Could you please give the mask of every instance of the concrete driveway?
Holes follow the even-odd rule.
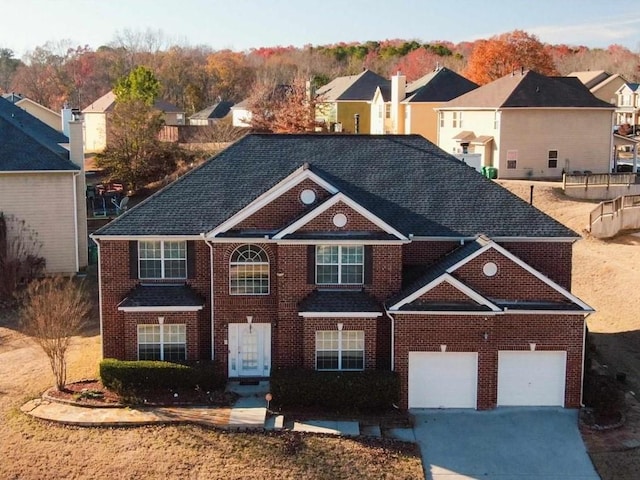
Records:
[[[483,412],[460,410],[410,410],[415,416],[414,434],[421,450],[426,480],[490,479],[547,480],[596,480],[600,478],[597,474],[587,453],[577,426],[577,411],[557,408],[508,408]]]

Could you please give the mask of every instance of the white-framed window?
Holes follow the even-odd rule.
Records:
[[[556,150],[549,150],[548,153],[548,168],[557,168],[558,164],[558,151]]]
[[[269,261],[267,253],[261,248],[255,245],[248,244],[238,247],[232,254],[230,259],[229,274],[229,291],[231,295],[265,295],[269,294]]]
[[[507,169],[517,169],[518,150],[507,150]]]
[[[138,248],[139,276],[142,279],[185,279],[187,276],[187,246],[186,241],[138,241]]]
[[[499,128],[500,116],[500,112],[496,111],[494,113],[494,124],[493,126],[494,130],[498,130]]]
[[[186,360],[186,324],[150,324],[148,325],[137,325],[138,360],[182,361]]]
[[[320,285],[326,285],[345,284],[356,285],[364,283],[364,247],[361,245],[348,246],[336,245],[316,245],[316,283]]]
[[[442,129],[445,125],[445,112],[441,112],[443,111],[439,112],[439,116],[440,126]]]
[[[329,331],[316,331],[316,370],[364,370],[364,331],[331,330]]]
[[[386,119],[390,119],[391,117],[391,105],[390,103],[386,103],[385,106],[385,117]]]
[[[384,105],[378,105],[378,118],[381,119],[383,118]]]
[[[458,112],[452,112],[452,126],[453,128],[457,128],[458,126]]]

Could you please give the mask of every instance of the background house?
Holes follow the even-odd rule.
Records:
[[[120,359],[213,360],[230,379],[269,377],[273,367],[296,367],[326,371],[395,370],[401,379],[401,407],[492,408],[497,405],[580,406],[586,316],[593,309],[571,294],[572,246],[578,235],[417,135],[282,135],[250,134],[93,234],[99,246],[103,355]]]
[[[593,71],[578,71],[568,74],[567,77],[576,77],[585,85],[594,96],[604,101],[612,104],[616,104],[616,91],[628,81],[620,74],[612,74],[603,70],[595,70]]]
[[[115,107],[116,97],[112,90],[97,100],[82,110],[85,127],[85,150],[88,152],[100,152],[104,150],[108,143],[108,115]],[[163,100],[159,99],[154,102],[153,107],[157,110],[163,112],[163,118],[166,125],[185,125],[185,111],[176,106]]]
[[[60,114],[28,98],[16,93],[9,93],[1,95],[7,100],[24,110],[44,123],[53,129],[62,132],[63,130],[61,116]]]
[[[25,111],[5,100],[0,98],[0,211],[24,221],[36,234],[43,247],[39,254],[45,259],[47,273],[72,274],[87,266],[87,229],[85,195],[84,160],[82,141],[82,122],[70,122],[70,138],[51,128]]]
[[[212,125],[224,117],[229,114],[231,108],[234,104],[229,101],[219,101],[219,102],[189,116],[189,125]]]
[[[383,86],[378,88],[375,93],[371,105],[371,133],[378,134],[386,133],[397,134],[418,134],[437,144],[438,116],[435,109],[444,103],[470,91],[478,87],[476,83],[470,81],[448,68],[438,67],[437,69],[410,83],[406,84],[406,77],[399,72],[391,78],[390,89]]]
[[[364,70],[361,74],[336,78],[316,91],[319,103],[316,107],[316,121],[324,123],[329,131],[337,131],[366,134],[371,133],[371,109],[370,104],[378,87],[388,92],[390,81],[379,75],[369,70]]]
[[[479,154],[481,165],[495,167],[500,178],[561,177],[563,172],[578,171],[609,172],[613,150],[612,125],[614,106],[595,97],[577,78],[544,76],[532,71],[509,75],[474,90],[438,107],[439,117],[438,146],[447,152],[460,155]]]

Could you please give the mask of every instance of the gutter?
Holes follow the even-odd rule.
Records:
[[[582,358],[581,369],[581,379],[580,402],[580,406],[585,408],[584,401],[584,390],[585,368],[586,345],[587,329],[586,319],[591,313],[587,313],[584,317],[583,328]]]
[[[214,311],[214,272],[213,268],[214,264],[214,255],[213,244],[209,242],[206,238],[206,234],[202,232],[201,237],[208,246],[210,250],[210,305],[211,327],[211,360],[215,360],[215,334]]]
[[[77,188],[76,181],[80,174],[84,172],[73,173],[72,179],[73,187],[73,200],[74,206],[73,210],[74,214],[74,232],[75,254],[75,269],[76,273],[79,272],[79,250],[78,227],[78,209]]]
[[[100,240],[97,238],[91,237],[97,245],[97,263],[98,269],[97,273],[98,279],[99,306],[99,323],[101,350],[102,356],[104,359],[104,347],[103,324],[103,310],[102,306],[103,300],[102,290],[101,273],[101,265]]]
[[[395,320],[394,318],[385,307],[385,313],[387,316],[391,321],[391,371],[395,371]]]

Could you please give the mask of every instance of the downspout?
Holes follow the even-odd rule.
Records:
[[[207,241],[204,233],[201,233],[202,238],[208,246],[210,250],[210,305],[211,327],[211,360],[215,360],[215,342],[214,344],[215,336],[214,311],[214,284],[213,275],[214,255],[213,244]]]
[[[583,407],[585,406],[583,400],[585,369],[586,344],[587,330],[587,325],[586,320],[590,313],[587,313],[584,318],[583,327],[583,338],[582,359],[582,363],[581,368],[582,372],[581,377],[580,403],[580,406]]]
[[[388,310],[385,307],[385,313],[387,316],[391,321],[391,371],[395,371],[395,364],[394,366],[395,360],[395,322],[394,317],[392,317]]]
[[[79,271],[79,251],[78,228],[78,209],[77,190],[77,186],[76,181],[79,175],[84,173],[81,170],[78,174],[74,173],[72,177],[73,189],[73,198],[74,206],[73,210],[74,214],[74,231],[75,253],[75,270],[77,274]]]
[[[101,277],[101,258],[100,249],[101,245],[99,239],[91,237],[97,246],[97,269],[98,282],[99,304],[99,315],[100,337],[102,357],[104,358],[104,347],[103,324],[102,294]]]

